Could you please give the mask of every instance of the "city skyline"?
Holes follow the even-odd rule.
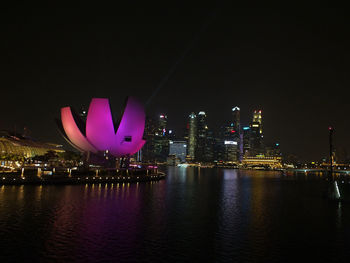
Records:
[[[2,11],[2,21],[5,26],[4,36],[8,41],[1,43],[3,101],[0,108],[5,113],[0,120],[0,129],[30,130],[32,136],[47,141],[63,143],[53,121],[61,107],[71,105],[76,108],[87,105],[91,97],[110,97],[113,111],[120,112],[120,106],[126,95],[138,95],[145,103],[176,61],[180,61],[175,70],[146,108],[147,115],[155,115],[165,111],[169,117],[169,124],[179,131],[183,126],[183,120],[190,112],[204,110],[208,115],[208,127],[217,127],[230,116],[230,109],[237,104],[242,110],[241,119],[248,122],[251,112],[258,107],[264,111],[266,141],[278,140],[286,152],[294,153],[306,160],[320,159],[327,154],[327,126],[335,126],[335,143],[346,149],[350,148],[347,132],[349,126],[342,115],[348,111],[346,97],[342,95],[342,89],[347,86],[346,73],[347,41],[342,38],[347,30],[344,10],[303,5],[303,9],[278,7],[270,8],[232,8],[226,3],[214,7],[204,5],[194,8],[180,6],[162,11],[150,8],[123,8],[123,15],[86,3],[52,13],[56,7],[51,5],[44,6],[8,4]],[[186,57],[180,59],[185,51]]]
[[[345,262],[349,256],[350,202],[350,174],[349,105],[347,93],[350,49],[348,8],[329,1],[280,2],[276,3],[227,1],[193,2],[168,1],[161,3],[125,1],[4,1],[0,9],[1,38],[0,45],[0,82],[1,86],[0,125],[0,262],[269,262],[302,261],[310,258],[314,262]]]

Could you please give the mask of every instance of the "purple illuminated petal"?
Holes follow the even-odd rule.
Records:
[[[80,131],[76,124],[71,111],[70,107],[65,107],[61,109],[61,118],[63,127],[66,134],[70,141],[79,149],[84,151],[97,152],[97,151],[89,142]]]
[[[142,138],[143,136],[145,124],[145,114],[143,105],[135,98],[129,96],[126,107],[116,134],[116,142],[115,146],[112,150],[112,154],[116,156],[121,156],[129,154],[131,155],[135,153],[142,148],[145,142]]]
[[[86,136],[89,141],[100,151],[111,150],[115,142],[115,135],[114,126],[113,122],[109,103],[109,99],[99,98],[94,98],[91,102],[89,108],[86,124]]]

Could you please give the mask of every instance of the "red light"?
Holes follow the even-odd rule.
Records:
[[[328,129],[330,130],[333,130],[333,127],[331,126],[330,125]]]
[[[235,130],[231,130],[231,133],[235,133],[236,131]]]

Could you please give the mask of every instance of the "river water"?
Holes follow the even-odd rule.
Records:
[[[167,167],[163,169],[167,174],[167,179],[157,182],[130,184],[108,184],[52,186],[0,186],[0,262],[185,262],[302,262],[306,260],[313,262],[348,262],[350,254],[350,204],[346,203],[339,204],[323,198],[325,187],[324,179],[316,174],[284,174],[277,172],[224,169]]]

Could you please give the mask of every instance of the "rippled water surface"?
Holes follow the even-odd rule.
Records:
[[[328,201],[322,197],[324,190],[324,181],[315,175],[283,175],[277,172],[187,168],[166,168],[168,177],[160,182],[135,184],[51,186],[0,186],[0,262],[16,261],[29,262],[39,261],[74,262],[244,262],[302,262],[307,259],[311,261],[348,262],[350,254],[350,204],[339,204]]]

